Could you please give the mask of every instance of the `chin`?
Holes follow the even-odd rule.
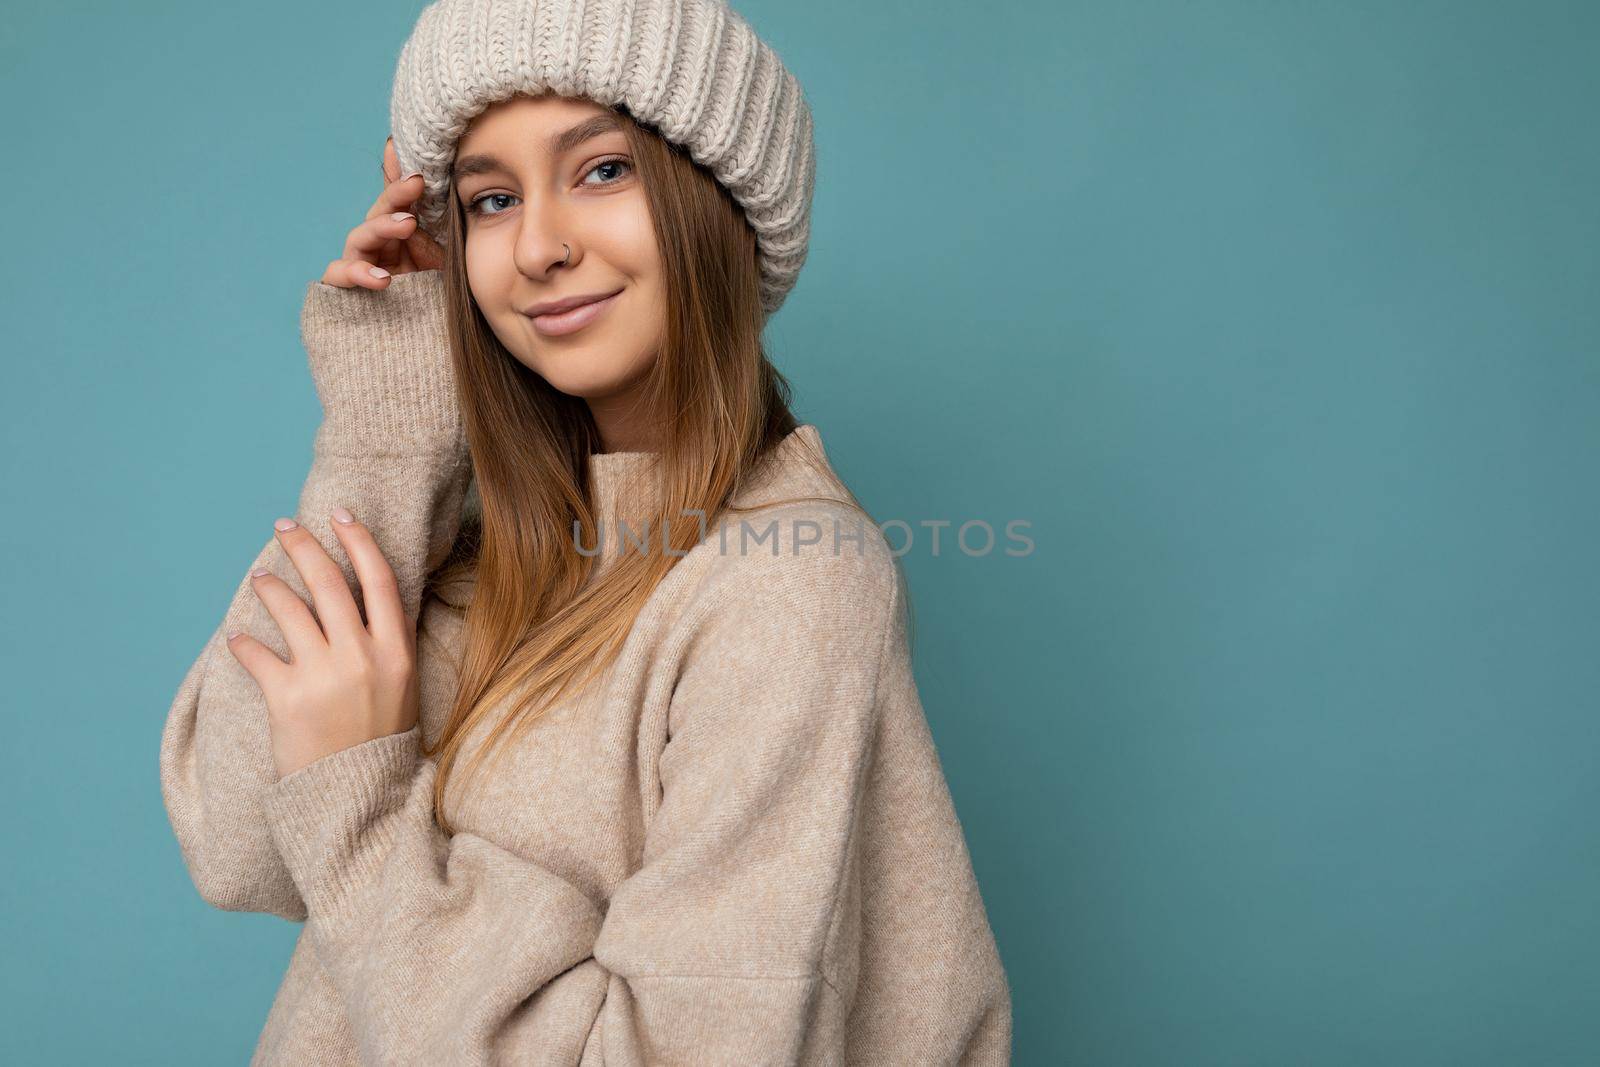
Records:
[[[650,368],[652,358],[618,359],[617,350],[631,351],[640,346],[638,342],[608,336],[606,331],[585,331],[586,337],[550,338],[538,336],[530,328],[526,334],[515,335],[516,345],[504,345],[514,358],[561,393],[589,400],[602,399],[634,385]]]
[[[553,387],[565,394],[589,400],[603,399],[625,391],[637,385],[650,369],[651,360],[618,361],[614,346],[601,344],[552,353],[543,351],[529,366]]]
[[[624,373],[581,373],[583,369],[568,367],[550,373],[534,368],[552,387],[564,394],[587,400],[603,399],[624,390],[636,379],[636,375]],[[572,373],[576,369],[579,373]]]

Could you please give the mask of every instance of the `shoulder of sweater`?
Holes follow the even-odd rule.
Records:
[[[705,545],[718,550],[723,547],[717,536],[725,530],[726,551],[717,551],[719,558],[714,567],[733,568],[752,565],[756,560],[790,560],[798,570],[836,573],[856,577],[887,577],[894,570],[894,554],[886,537],[868,513],[845,500],[804,498],[778,501],[723,515],[720,526],[708,529]]]
[[[739,518],[720,527],[727,532],[726,550],[719,548],[719,528],[713,528],[692,554],[707,553],[704,565],[688,569],[695,577],[679,612],[674,613],[662,650],[677,673],[676,693],[687,694],[685,707],[692,708],[708,694],[731,693],[743,706],[748,723],[760,724],[803,712],[816,728],[822,721],[871,720],[886,706],[877,689],[897,645],[903,615],[898,566],[886,538],[862,511],[841,503],[799,502],[765,507],[742,517],[765,541],[739,544]],[[870,699],[829,699],[827,717],[801,697],[811,683]],[[859,544],[846,541],[836,551],[832,533],[836,519],[845,534],[860,520]],[[669,737],[683,729],[679,711],[669,721]]]
[[[709,530],[697,550],[711,556],[697,585],[706,608],[716,614],[743,614],[750,611],[784,615],[798,625],[808,621],[834,626],[860,626],[873,633],[881,632],[900,599],[898,567],[890,544],[871,517],[850,503],[833,500],[800,500],[770,504],[747,512],[729,514]]]

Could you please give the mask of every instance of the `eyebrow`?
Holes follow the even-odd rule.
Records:
[[[609,111],[593,116],[549,138],[546,147],[551,156],[560,156],[588,140],[608,132],[619,131],[621,127],[614,113]],[[451,180],[456,183],[468,176],[498,171],[511,170],[499,158],[491,154],[481,153],[462,157],[456,160],[451,169]]]

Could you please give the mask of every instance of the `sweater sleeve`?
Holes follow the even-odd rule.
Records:
[[[430,1063],[786,1064],[840,1061],[855,978],[858,902],[848,888],[856,850],[857,809],[876,729],[879,681],[888,641],[900,633],[893,571],[864,574],[860,562],[820,556],[743,558],[687,638],[658,759],[659,803],[647,816],[640,866],[602,903],[554,872],[468,832],[444,836],[432,816],[433,762],[419,756],[417,730],[368,742],[318,760],[271,787],[267,804],[273,829],[309,906],[307,936],[341,997],[364,1062]]]
[[[454,375],[445,327],[442,274],[431,271],[398,275],[386,290],[353,290],[313,282],[307,287],[299,328],[324,416],[315,434],[310,471],[300,490],[295,518],[321,541],[357,589],[353,568],[329,525],[332,508],[344,505],[371,529],[396,573],[403,602],[412,618],[417,618],[425,576],[445,557],[456,534],[471,468],[454,391]],[[184,677],[168,712],[160,747],[160,775],[164,803],[191,878],[204,901],[222,909],[272,913],[297,922],[305,917],[305,905],[276,848],[262,808],[262,789],[276,779],[265,702],[258,686],[225,645],[228,630],[243,629],[287,659],[287,647],[276,624],[251,587],[248,571],[264,565],[310,601],[303,580],[271,532],[244,572],[221,621]]]

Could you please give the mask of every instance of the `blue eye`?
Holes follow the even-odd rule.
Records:
[[[494,192],[481,195],[468,204],[466,210],[469,215],[488,216],[502,212],[485,210],[480,206],[491,200],[513,200],[518,199],[512,194]],[[601,161],[589,170],[584,177],[594,174],[605,168],[623,168],[625,172],[633,169],[631,162],[621,157]],[[580,185],[596,185],[601,186],[617,184],[623,179],[620,176],[594,183],[580,181]]]
[[[609,159],[599,163],[588,172],[588,174],[593,174],[605,167],[623,167],[631,170],[631,163],[624,159],[620,158]],[[615,184],[621,178],[614,178],[597,184]]]
[[[482,210],[480,205],[492,200],[514,199],[511,194],[495,193],[490,193],[473,200],[467,209],[469,214],[491,215],[497,213]]]

